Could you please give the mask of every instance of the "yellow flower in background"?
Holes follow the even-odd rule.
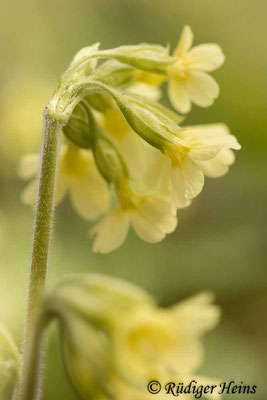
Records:
[[[140,288],[124,280],[96,274],[83,274],[73,278],[60,285],[48,298],[47,302],[57,314],[62,324],[63,351],[65,364],[73,384],[84,399],[116,399],[121,400],[152,399],[147,390],[147,383],[154,378],[163,384],[171,381],[188,383],[194,379],[201,383],[212,384],[215,380],[197,375],[196,371],[202,365],[204,352],[202,340],[205,334],[216,327],[220,318],[220,308],[213,304],[214,295],[205,291],[167,308],[158,307],[153,298]],[[164,398],[164,390],[157,398]]]
[[[171,145],[166,148],[166,156],[158,152],[155,162],[146,175],[146,183],[154,186],[159,179],[163,180],[165,179],[166,185],[169,183],[168,189],[171,193],[174,204],[177,208],[182,208],[188,206],[193,198],[195,198],[202,190],[204,183],[204,175],[211,177],[218,177],[223,175],[227,172],[229,167],[234,161],[233,151],[229,149],[239,150],[241,147],[234,136],[230,134],[229,129],[223,124],[212,124],[208,125],[193,126],[185,127],[180,131],[179,136],[180,143],[176,145]]]
[[[175,230],[177,223],[177,219],[168,197],[164,196],[157,192],[145,191],[141,191],[139,187],[134,187],[133,183],[125,179],[116,190],[118,198],[118,206],[114,209],[106,214],[101,221],[96,224],[92,229],[91,234],[96,236],[93,245],[93,251],[101,253],[107,253],[116,249],[123,243],[127,235],[131,225],[136,233],[142,240],[152,243],[159,242],[165,237],[167,233],[171,233]]]
[[[58,170],[58,175],[56,187],[56,195],[55,200],[56,204],[61,202],[68,192],[73,206],[80,216],[88,220],[97,218],[101,214],[107,211],[110,205],[110,194],[107,184],[100,174],[95,164],[91,150],[83,150],[69,143],[61,151]],[[19,174],[22,179],[29,179],[33,178],[23,191],[21,197],[24,204],[33,204],[36,197],[36,178],[39,162],[39,155],[35,154],[30,154],[23,157],[19,169]]]
[[[220,311],[218,307],[212,304],[213,300],[213,295],[209,293],[201,293],[166,309],[155,307],[149,307],[139,308],[132,312],[130,318],[118,320],[118,325],[113,337],[114,343],[114,350],[119,368],[124,376],[131,381],[131,376],[139,377],[141,381],[148,381],[153,378],[164,376],[173,376],[190,375],[198,369],[203,361],[203,351],[202,338],[204,334],[215,327],[219,321]]]
[[[9,333],[0,325],[0,390],[1,400],[5,400],[11,398],[11,393],[15,384],[16,380],[18,379],[20,366],[20,357],[18,349]]]
[[[191,108],[191,102],[199,106],[204,107],[211,106],[219,94],[219,87],[216,81],[207,73],[215,70],[223,64],[225,58],[220,47],[216,44],[204,44],[196,46],[192,48],[193,38],[192,30],[189,26],[185,26],[182,32],[181,37],[175,50],[173,56],[177,58],[177,62],[168,69],[169,80],[168,93],[170,100],[174,108],[183,113],[188,113]]]

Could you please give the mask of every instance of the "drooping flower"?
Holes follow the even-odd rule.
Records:
[[[216,81],[207,73],[215,70],[223,64],[224,60],[224,55],[220,47],[216,44],[204,44],[196,46],[192,48],[193,38],[192,29],[188,26],[184,26],[181,37],[175,50],[173,56],[177,58],[177,62],[168,69],[169,81],[168,92],[170,100],[174,108],[183,113],[188,113],[191,108],[191,102],[199,106],[204,107],[210,106],[219,95],[219,87]]]
[[[84,218],[89,220],[97,218],[101,214],[107,211],[110,205],[110,194],[107,184],[98,171],[91,151],[81,149],[69,143],[62,149],[60,156],[56,188],[55,203],[59,204],[68,192],[73,205],[76,211]],[[33,179],[26,187],[22,193],[22,201],[26,204],[33,204],[36,196],[36,174],[38,169],[39,159],[39,155],[35,154],[29,154],[24,157],[19,168],[19,174],[22,179]]]
[[[208,383],[213,382],[209,378],[197,376],[196,372],[203,360],[203,348],[202,339],[205,333],[213,329],[218,324],[221,309],[213,304],[213,294],[204,292],[183,301],[169,308],[160,308],[146,292],[134,285],[122,280],[95,274],[78,276],[62,284],[50,296],[47,303],[58,316],[61,322],[61,326],[64,360],[72,382],[84,399],[121,399],[132,400],[138,398],[142,400],[146,398],[152,399],[147,390],[147,384],[153,378],[164,384],[173,379],[186,383],[193,379]],[[164,396],[164,390],[158,397]]]
[[[169,233],[173,232],[176,227],[177,223],[176,213],[172,207],[169,198],[157,192],[153,192],[148,190],[142,190],[129,180],[125,179],[116,190],[118,200],[118,204],[116,208],[106,214],[92,229],[91,234],[96,236],[94,241],[93,248],[94,252],[107,253],[116,249],[123,243],[127,235],[131,225],[136,233],[142,240],[152,243],[159,242]]]
[[[179,133],[180,143],[166,147],[166,156],[158,152],[156,159],[146,176],[146,182],[152,186],[154,186],[158,180],[165,178],[169,184],[167,187],[171,192],[174,203],[176,207],[181,208],[188,206],[193,198],[197,196],[202,190],[204,183],[204,175],[211,177],[218,177],[224,175],[234,160],[233,152],[229,149],[239,150],[241,147],[234,136],[230,134],[229,129],[223,124],[212,124],[208,125],[192,126],[185,127]]]

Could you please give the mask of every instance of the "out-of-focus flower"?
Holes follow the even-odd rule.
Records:
[[[183,208],[190,204],[190,201],[200,193],[204,184],[204,174],[208,176],[218,177],[226,173],[229,167],[234,160],[233,152],[229,149],[239,150],[241,147],[234,136],[230,134],[228,128],[223,124],[213,124],[209,125],[184,127],[179,133],[180,143],[166,147],[166,156],[159,152],[153,165],[147,175],[146,180],[148,184],[155,185],[156,180],[165,178],[169,184],[168,189],[171,188],[171,193],[175,206],[179,208]]]
[[[60,156],[56,189],[56,196],[55,200],[57,204],[61,202],[66,194],[69,193],[73,205],[76,211],[85,219],[95,219],[101,214],[107,211],[110,205],[110,194],[107,184],[98,171],[93,158],[92,151],[80,149],[69,143],[62,149]],[[35,200],[37,186],[35,177],[38,169],[39,159],[39,155],[35,154],[30,154],[23,157],[18,171],[21,178],[25,179],[29,179],[33,178],[23,191],[21,196],[22,200],[25,204],[33,204]]]
[[[177,224],[177,219],[168,197],[156,192],[149,191],[145,189],[143,191],[140,187],[125,179],[116,190],[118,198],[118,206],[113,210],[107,213],[100,222],[95,225],[91,231],[91,234],[96,236],[93,246],[94,252],[107,253],[116,249],[123,243],[127,235],[131,225],[136,233],[142,240],[152,243],[160,241],[169,233],[173,232]]]
[[[177,58],[177,62],[168,69],[168,74],[170,79],[168,89],[169,98],[174,108],[183,113],[190,112],[192,102],[199,106],[206,107],[210,106],[219,95],[219,87],[216,81],[207,73],[215,70],[223,64],[224,60],[224,56],[220,47],[216,44],[204,44],[196,46],[192,48],[193,38],[192,30],[189,26],[185,26],[178,44],[174,52],[173,56]]]
[[[5,400],[11,398],[11,394],[14,387],[16,381],[19,375],[20,365],[20,356],[17,347],[9,333],[0,325],[0,391],[1,399]]]
[[[129,283],[116,279],[93,274],[80,276],[60,285],[48,298],[47,305],[55,311],[62,323],[63,353],[66,366],[75,387],[84,399],[141,399],[150,398],[147,389],[147,384],[152,378],[164,383],[174,379],[183,379],[185,383],[191,378],[196,379],[195,373],[203,361],[203,351],[202,338],[204,334],[212,329],[217,325],[220,315],[220,309],[213,304],[213,295],[209,293],[201,293],[166,309],[158,307],[150,296],[140,289]],[[207,377],[197,377],[199,381],[211,381]]]

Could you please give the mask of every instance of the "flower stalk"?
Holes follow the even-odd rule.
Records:
[[[61,126],[57,120],[50,117],[46,110],[44,115],[41,156],[41,164],[38,182],[38,193],[35,216],[33,244],[30,271],[30,278],[28,298],[28,303],[25,332],[23,360],[21,376],[21,380],[19,385],[17,399],[20,400],[26,400],[37,399],[40,392],[38,387],[40,383],[37,376],[41,366],[41,355],[40,330],[43,326],[40,322],[38,317],[40,305],[44,292],[46,283],[48,259],[53,220],[55,186],[57,165],[57,156]]]

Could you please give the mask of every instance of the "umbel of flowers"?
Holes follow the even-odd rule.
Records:
[[[153,243],[161,240],[177,227],[177,209],[188,206],[201,191],[204,184],[204,177],[220,177],[227,172],[235,157],[232,149],[237,150],[241,148],[235,137],[231,135],[227,126],[221,123],[193,126],[179,125],[183,120],[182,116],[160,104],[161,85],[167,80],[170,102],[176,110],[184,113],[190,111],[192,102],[203,107],[211,105],[219,93],[218,83],[207,73],[221,66],[225,57],[217,44],[203,44],[192,48],[193,36],[190,27],[185,26],[177,47],[172,56],[166,47],[144,44],[132,46],[123,46],[110,50],[100,50],[98,44],[82,49],[75,57],[60,81],[58,89],[48,106],[47,113],[62,123],[65,140],[61,148],[56,189],[56,203],[60,203],[67,193],[70,197],[73,205],[81,217],[90,220],[100,219],[90,231],[94,238],[93,251],[107,253],[119,247],[125,239],[130,228],[143,240]],[[30,154],[23,158],[18,172],[25,179],[32,179],[22,194],[22,200],[27,204],[32,204],[35,198],[38,155]]]
[[[19,381],[14,394],[16,400],[39,400],[41,395],[42,339],[45,330],[51,319],[57,318],[60,324],[62,351],[64,362],[72,383],[84,399],[107,400],[142,400],[149,399],[146,387],[148,380],[156,378],[161,382],[180,379],[185,383],[193,379],[201,383],[210,379],[194,375],[202,360],[201,336],[218,323],[219,309],[211,304],[212,296],[207,293],[200,294],[168,309],[159,308],[151,297],[141,289],[125,282],[96,275],[74,277],[63,283],[50,295],[44,296],[54,208],[68,194],[77,212],[87,220],[98,220],[90,231],[94,237],[93,250],[102,254],[116,249],[124,242],[131,226],[141,239],[152,243],[160,241],[177,227],[177,210],[190,205],[192,201],[202,190],[205,177],[218,177],[224,175],[234,161],[234,152],[241,147],[224,124],[180,126],[184,118],[176,112],[187,113],[193,103],[205,107],[211,105],[219,93],[218,85],[208,73],[219,67],[225,59],[219,46],[210,44],[192,47],[193,35],[189,27],[185,27],[174,54],[170,56],[168,47],[146,44],[123,46],[109,50],[100,50],[98,44],[82,49],[75,57],[59,81],[57,90],[45,109],[40,168],[38,173],[39,156],[32,154],[24,157],[18,170],[22,178],[30,181],[22,194],[23,201],[28,204],[36,203],[36,208],[27,315],[22,362],[16,347],[8,334],[0,329],[0,400],[10,400],[15,380]],[[168,85],[169,98],[175,110],[168,109],[160,103],[161,88],[165,81]],[[59,135],[65,139],[59,150]]]

